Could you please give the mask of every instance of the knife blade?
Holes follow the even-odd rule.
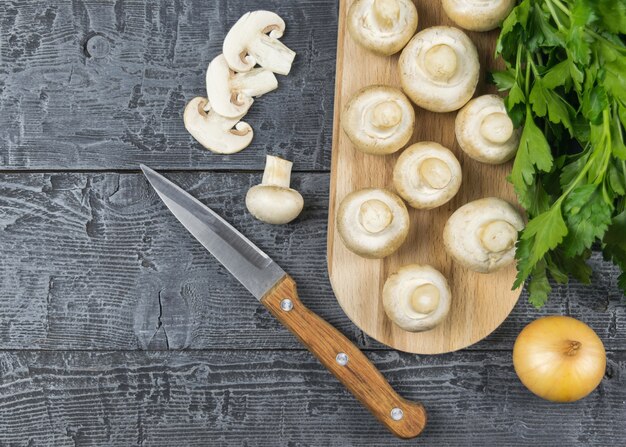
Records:
[[[395,435],[402,438],[413,438],[421,433],[426,423],[426,413],[422,404],[404,399],[397,394],[378,370],[356,346],[335,328],[303,305],[297,294],[295,281],[268,256],[215,212],[180,187],[145,165],[140,165],[148,181],[171,212],[191,234],[285,326],[329,369],[364,406]]]

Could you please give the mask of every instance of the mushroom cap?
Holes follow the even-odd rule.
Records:
[[[443,234],[445,249],[457,262],[471,270],[482,273],[488,273],[496,271],[514,262],[515,246],[519,233],[524,227],[524,221],[519,212],[509,203],[499,198],[489,197],[470,202],[456,210],[451,216],[445,225]]]
[[[442,5],[449,18],[462,28],[473,31],[488,31],[497,28],[512,10],[515,5],[515,0],[442,0]]]
[[[414,34],[418,24],[418,14],[415,6],[411,0],[355,0],[349,8],[347,26],[350,34],[357,43],[371,51],[378,54],[388,56],[400,51]]]
[[[186,106],[183,115],[183,119],[185,127],[190,134],[204,147],[214,152],[222,154],[230,154],[238,152],[247,147],[251,142],[253,138],[253,130],[251,126],[243,121],[238,120],[242,117],[229,118],[223,117],[211,109],[208,100],[202,97],[194,97]]]
[[[455,122],[455,132],[457,140],[462,150],[475,160],[490,164],[501,164],[513,158],[519,146],[520,130],[514,128],[513,123],[507,114],[503,99],[499,96],[491,94],[478,97],[471,100],[458,112]]]
[[[451,292],[446,279],[439,271],[428,265],[411,264],[401,268],[386,280],[383,290],[383,307],[388,317],[398,326],[406,331],[417,332],[429,330],[441,323],[446,317],[450,309],[451,297]]]
[[[413,106],[405,95],[397,88],[379,85],[374,85],[362,89],[355,93],[345,107],[342,116],[342,126],[348,137],[357,149],[368,154],[383,155],[395,152],[407,144],[413,133],[415,125],[415,114]]]
[[[435,112],[447,112],[459,109],[471,99],[478,83],[480,66],[476,47],[467,35],[457,28],[444,26],[435,26],[423,30],[415,35],[403,50],[399,60],[399,69],[402,88],[413,102],[424,109]]]
[[[409,227],[409,215],[406,207],[402,200],[395,194],[385,189],[368,188],[355,191],[347,195],[340,204],[337,213],[337,230],[342,240],[347,248],[358,255],[367,258],[383,258],[395,252],[403,243],[408,235]]]
[[[249,189],[246,196],[245,202],[247,208],[254,217],[264,222],[271,224],[285,224],[294,220],[301,212],[303,208],[304,202],[300,193],[294,189],[271,185],[267,185],[259,184]]]
[[[421,142],[412,145],[403,151],[396,163],[393,173],[393,181],[395,189],[402,198],[408,202],[411,207],[419,209],[431,209],[442,205],[452,199],[459,190],[462,180],[462,171],[458,160],[450,150],[435,142]]]

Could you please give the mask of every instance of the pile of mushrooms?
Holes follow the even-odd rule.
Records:
[[[284,34],[285,23],[276,13],[261,10],[247,13],[241,17],[229,31],[223,43],[223,53],[214,58],[208,66],[206,77],[207,98],[197,97],[191,100],[187,105],[184,112],[184,124],[189,133],[204,147],[214,152],[222,154],[230,154],[238,152],[247,147],[252,141],[253,131],[250,125],[241,121],[256,98],[276,89],[278,85],[274,72],[286,76],[290,71],[295,53],[278,40]]]

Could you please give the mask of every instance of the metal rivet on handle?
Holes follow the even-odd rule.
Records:
[[[292,310],[293,308],[293,304],[291,300],[286,298],[281,301],[280,306],[283,311],[288,312]]]
[[[403,413],[402,409],[396,407],[392,409],[390,414],[392,419],[396,421],[398,421],[402,419],[403,417]]]
[[[336,357],[336,361],[339,365],[344,366],[348,363],[349,358],[347,354],[342,352],[339,352]]]

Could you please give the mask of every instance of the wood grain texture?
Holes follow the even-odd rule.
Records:
[[[298,296],[294,280],[287,275],[261,299],[261,303],[287,328],[291,331],[310,352],[390,431],[399,438],[409,439],[421,434],[426,424],[427,415],[424,408],[420,403],[412,402],[401,397],[396,393],[379,371],[359,349],[336,329],[304,306]],[[392,417],[393,411],[401,411],[401,416],[396,419]],[[282,307],[285,302],[289,302],[290,308]],[[343,364],[339,356],[343,356]]]
[[[0,174],[0,349],[302,349],[297,341],[181,227],[140,174],[101,174],[56,173],[50,174]],[[305,197],[305,210],[295,223],[285,226],[270,226],[250,218],[242,201],[248,188],[261,180],[261,173],[175,173],[167,176],[208,204],[262,248],[296,279],[302,302],[362,348],[383,349],[382,345],[359,331],[343,313],[332,292],[327,276],[325,244],[329,178],[327,174],[294,174],[292,183]],[[528,305],[525,294],[503,326],[472,349],[509,349],[524,324],[541,315],[564,314],[579,318],[593,326],[609,349],[623,349],[626,342],[626,313],[617,284],[618,270],[595,253],[590,264],[594,267],[593,288],[574,283],[556,288],[548,305],[539,312]]]
[[[346,30],[347,12],[352,0],[340,1],[333,150],[331,177],[328,243],[328,256],[330,279],[340,305],[355,324],[371,337],[394,348],[409,352],[427,354],[447,352],[464,348],[484,338],[501,324],[513,308],[521,291],[511,289],[516,271],[514,265],[488,275],[472,272],[455,263],[444,250],[442,233],[446,221],[454,211],[467,202],[480,198],[494,196],[516,203],[513,188],[506,180],[511,164],[495,166],[478,163],[466,156],[455,141],[454,124],[456,113],[437,114],[416,107],[416,128],[411,142],[435,141],[451,149],[458,158],[463,170],[463,182],[459,193],[448,203],[438,208],[426,211],[409,208],[411,227],[407,240],[397,252],[382,260],[364,259],[349,251],[342,242],[335,225],[335,212],[343,198],[352,191],[368,187],[378,187],[393,190],[392,172],[399,153],[383,157],[364,154],[355,149],[341,127],[341,111],[355,92],[365,86],[377,84],[400,86],[397,64],[398,56],[386,57],[374,55],[357,44]],[[447,277],[452,293],[451,309],[444,322],[430,331],[413,333],[402,330],[387,317],[382,306],[382,290],[386,279],[401,267],[412,263],[431,265]],[[481,61],[481,77],[476,95],[487,92],[486,73],[495,66],[493,54],[497,32],[468,34],[478,49]],[[419,31],[433,25],[451,25],[439,2],[418,2]]]
[[[336,37],[336,5],[334,0],[213,0],[209,2],[201,0],[58,0],[36,1],[0,1],[0,78],[0,166],[5,169],[137,169],[139,162],[158,168],[262,169],[266,151],[295,160],[294,170],[319,170],[329,168],[332,119],[333,83]],[[182,114],[186,101],[205,92],[205,73],[208,63],[221,52],[222,41],[228,30],[243,13],[257,9],[278,10],[288,25],[283,42],[298,53],[290,76],[279,76],[279,90],[258,99],[245,119],[256,130],[252,146],[237,155],[219,156],[203,149],[183,128]],[[96,52],[92,47],[94,36],[101,41]]]
[[[517,379],[511,365],[509,352],[462,352],[437,356],[418,356],[393,352],[375,352],[367,354],[399,392],[410,399],[423,401],[429,412],[429,424],[421,436],[412,442],[396,440],[306,351],[239,351],[235,352],[194,352],[120,353],[60,352],[0,353],[0,445],[15,447],[40,446],[92,446],[123,447],[134,445],[154,447],[180,445],[187,447],[239,446],[375,446],[379,447],[412,445],[441,446],[481,445],[488,446],[618,446],[626,437],[626,405],[626,352],[609,354],[607,374],[596,391],[583,401],[565,405],[556,405],[532,396]]]

